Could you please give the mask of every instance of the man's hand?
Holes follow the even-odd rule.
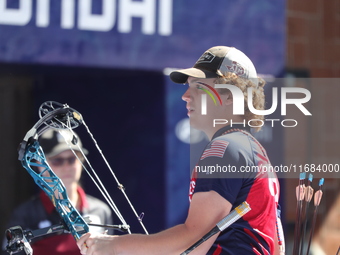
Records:
[[[184,251],[198,240],[209,231],[223,218],[230,212],[231,204],[215,191],[209,191],[207,192],[199,192],[194,194],[190,206],[188,216],[184,224],[181,224],[155,234],[146,235],[144,234],[135,234],[115,236],[109,235],[89,233],[82,236],[77,242],[78,247],[83,255],[146,255],[144,254],[153,255],[165,254],[170,255],[177,255]],[[216,234],[193,251],[192,254],[206,254],[216,239],[219,234]]]
[[[118,237],[116,237],[111,235],[100,234],[96,233],[85,233],[77,242],[77,244],[80,250],[81,254],[86,255],[105,254],[110,255],[114,255],[116,254],[114,248],[114,239]]]

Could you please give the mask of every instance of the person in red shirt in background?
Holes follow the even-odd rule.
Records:
[[[89,217],[92,223],[101,224],[112,224],[112,215],[111,210],[107,204],[96,198],[85,193],[80,184],[82,172],[82,164],[76,157],[70,148],[72,148],[80,159],[83,159],[78,147],[87,155],[87,150],[82,147],[82,142],[78,136],[78,146],[71,143],[73,136],[72,132],[68,130],[55,130],[49,129],[39,137],[39,142],[45,154],[48,163],[52,170],[62,181],[67,191],[68,198],[76,209],[78,210],[83,217]],[[60,217],[48,196],[42,190],[40,193],[36,195],[16,208],[11,215],[7,227],[20,226],[24,230],[34,230],[47,227],[61,223]],[[31,245],[34,255],[79,255],[80,253],[75,241],[72,235],[68,233],[59,233],[35,238],[32,240]],[[90,227],[91,231],[102,233],[106,230],[98,227]],[[8,240],[4,240],[2,255],[8,254],[5,249]],[[23,250],[17,254],[25,254]]]

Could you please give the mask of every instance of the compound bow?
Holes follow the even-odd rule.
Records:
[[[32,177],[37,185],[46,193],[51,200],[61,218],[61,224],[33,231],[23,230],[19,225],[6,230],[6,236],[8,241],[7,250],[10,254],[23,250],[28,254],[33,254],[32,249],[28,243],[34,238],[49,233],[67,230],[77,241],[81,235],[89,231],[89,225],[99,226],[96,224],[91,224],[89,219],[84,219],[68,199],[66,189],[62,182],[47,163],[43,149],[39,146],[38,137],[47,130],[51,128],[60,130],[64,129],[68,129],[74,134],[72,143],[77,145],[77,138],[72,130],[83,124],[86,128],[114,178],[129,204],[144,230],[147,235],[148,233],[142,222],[141,217],[139,217],[126,194],[123,185],[119,183],[115,175],[100,149],[97,143],[79,112],[71,108],[66,104],[62,104],[52,101],[47,101],[40,106],[39,111],[40,119],[26,134],[18,149],[19,155],[19,159],[24,167]],[[129,227],[103,185],[80,147],[79,148],[83,157],[95,176],[90,173],[82,162],[83,167],[90,177],[94,182],[112,209],[122,222],[122,225],[104,225],[107,227],[111,227],[122,231],[131,233]],[[40,166],[41,172],[33,169]]]

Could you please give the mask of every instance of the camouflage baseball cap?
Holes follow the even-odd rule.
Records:
[[[64,151],[74,149],[72,150],[78,151],[82,150],[86,155],[88,152],[84,147],[83,149],[82,143],[78,135],[73,131],[73,134],[71,131],[67,130],[58,130],[50,129],[45,132],[39,137],[39,142],[44,152],[47,157],[52,157]]]
[[[231,72],[243,78],[252,80],[256,84],[258,84],[257,73],[255,68],[251,60],[241,51],[233,47],[221,46],[215,46],[205,51],[192,68],[177,70],[170,73],[170,78],[173,82],[178,83],[186,83],[189,76],[197,78],[216,78],[227,72]]]

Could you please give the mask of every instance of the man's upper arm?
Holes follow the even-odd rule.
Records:
[[[193,195],[189,210],[188,216],[186,220],[185,224],[189,229],[197,234],[197,240],[198,240],[211,230],[214,226],[230,212],[232,205],[224,198],[215,191],[209,191],[207,192],[198,192]],[[217,237],[217,234],[199,247],[196,252],[202,253],[207,252]]]

